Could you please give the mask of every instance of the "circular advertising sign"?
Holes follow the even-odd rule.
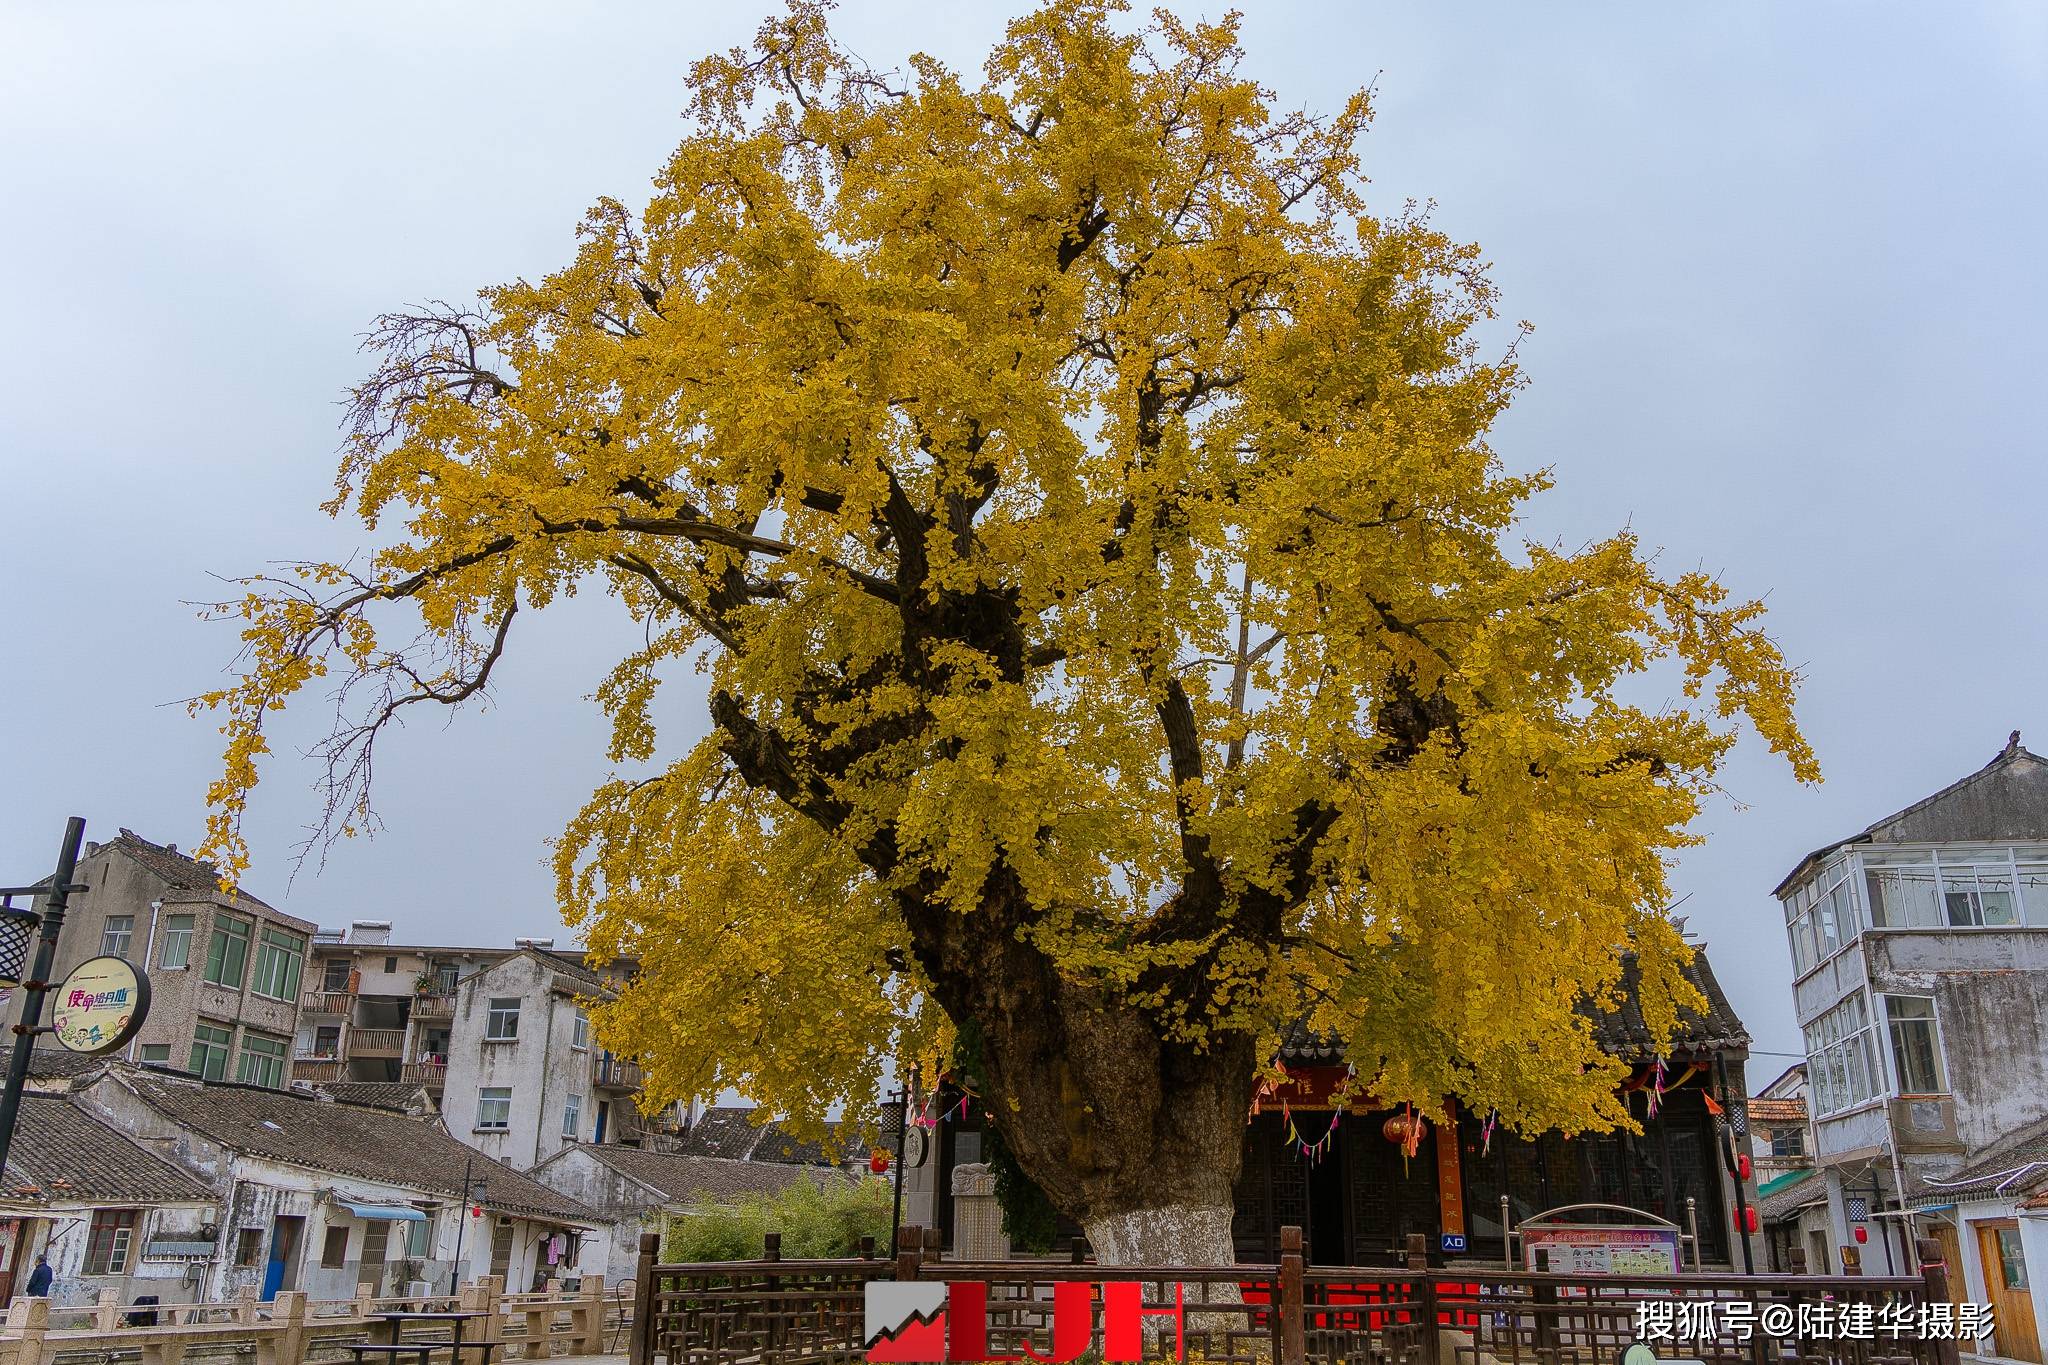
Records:
[[[149,985],[146,975],[125,959],[102,955],[83,961],[53,992],[52,1029],[57,1042],[66,1049],[85,1054],[105,1053],[121,1046],[136,1034],[148,1011]]]

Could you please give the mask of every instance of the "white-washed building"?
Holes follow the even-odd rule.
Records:
[[[269,1299],[282,1289],[306,1290],[314,1299],[353,1297],[361,1286],[381,1295],[447,1287],[486,1274],[500,1274],[518,1292],[561,1278],[601,1272],[610,1256],[602,1222],[591,1209],[454,1140],[437,1120],[319,1095],[204,1082],[185,1076],[115,1066],[75,1089],[77,1102],[187,1172],[214,1192],[222,1207],[206,1298],[231,1300],[248,1287]]]
[[[638,1138],[643,1128],[635,1101],[643,1082],[639,1063],[613,1056],[596,1045],[586,1006],[616,989],[613,982],[577,957],[529,945],[462,979],[453,1000],[442,1111],[450,1132],[483,1152],[519,1168],[532,1168],[572,1144],[605,1145]]]
[[[54,1275],[48,1296],[55,1305],[89,1305],[110,1290],[125,1304],[150,1294],[165,1304],[197,1301],[202,1293],[217,1231],[218,1200],[206,1185],[60,1094],[25,1093],[0,1188],[0,1304],[22,1292],[38,1255],[47,1255]]]
[[[1914,1234],[1939,1239],[1975,1293],[1996,1305],[2005,1323],[1996,1347],[2009,1358],[2039,1361],[2048,1297],[2036,1305],[2028,1285],[2032,1274],[2048,1274],[2048,1213],[1958,1201],[1954,1186],[2048,1118],[2048,762],[2020,745],[2017,731],[1990,764],[1956,783],[1802,859],[1777,888],[1791,946],[1796,1014],[1805,1036],[1814,1161],[1823,1181],[1831,1248],[1857,1247],[1871,1271],[1912,1266]]]

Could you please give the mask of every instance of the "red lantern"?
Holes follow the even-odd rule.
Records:
[[[1754,1205],[1745,1207],[1744,1212],[1745,1229],[1747,1233],[1754,1234],[1758,1231],[1759,1223],[1758,1209]]]
[[[1853,1229],[1852,1235],[1855,1241],[1859,1244],[1867,1243],[1868,1239],[1868,1232],[1866,1227],[1859,1225]]]
[[[484,1211],[481,1206],[472,1206],[470,1210],[470,1215],[474,1218],[481,1218]]]
[[[1750,1178],[1752,1170],[1752,1163],[1749,1153],[1743,1153],[1738,1156],[1738,1173],[1740,1178],[1746,1180]]]
[[[1418,1115],[1397,1114],[1391,1116],[1383,1123],[1382,1132],[1387,1141],[1397,1144],[1419,1143],[1421,1137],[1426,1131],[1425,1121]]]
[[[879,1175],[886,1173],[890,1165],[890,1156],[885,1152],[877,1150],[872,1153],[869,1160],[869,1166],[872,1173]]]

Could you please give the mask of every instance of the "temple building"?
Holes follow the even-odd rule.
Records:
[[[1457,1104],[1422,1118],[1420,1136],[1404,1141],[1410,1116],[1358,1099],[1338,1117],[1331,1100],[1348,1072],[1342,1045],[1297,1033],[1282,1048],[1287,1084],[1262,1098],[1247,1125],[1233,1228],[1239,1260],[1268,1263],[1276,1258],[1280,1227],[1301,1226],[1311,1264],[1386,1267],[1403,1253],[1409,1234],[1423,1235],[1434,1263],[1503,1262],[1503,1203],[1512,1229],[1537,1213],[1573,1205],[1610,1204],[1668,1221],[1698,1239],[1698,1259],[1705,1267],[1745,1268],[1741,1229],[1756,1201],[1754,1181],[1743,1174],[1745,1072],[1749,1040],[1701,951],[1686,972],[1707,1003],[1704,1012],[1686,1012],[1661,1066],[1640,1010],[1633,961],[1625,961],[1619,1009],[1592,1017],[1602,1048],[1632,1065],[1622,1093],[1643,1132],[1548,1134],[1522,1140]],[[982,1159],[982,1117],[955,1091],[943,1090],[925,1111],[937,1116],[935,1129],[914,1129],[904,1161],[904,1222],[939,1226],[950,1249],[955,1225],[952,1170]],[[1587,1216],[1626,1222],[1626,1214]],[[1753,1244],[1749,1262],[1763,1265]],[[1063,1228],[1063,1244],[1079,1232]]]

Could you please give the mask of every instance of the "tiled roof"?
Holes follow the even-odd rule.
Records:
[[[742,1160],[747,1158],[760,1136],[761,1129],[749,1120],[753,1109],[745,1107],[723,1106],[711,1108],[699,1117],[680,1141],[680,1149],[686,1155]]]
[[[827,1172],[785,1163],[699,1157],[614,1145],[596,1145],[580,1148],[597,1161],[649,1187],[671,1202],[686,1202],[702,1198],[723,1202],[749,1194],[776,1194],[799,1180],[829,1178]]]
[[[57,1046],[36,1047],[31,1053],[28,1074],[32,1079],[56,1079],[71,1080],[95,1072],[108,1061],[105,1057],[74,1053]]]
[[[123,1079],[138,1095],[169,1118],[235,1151],[345,1176],[393,1182],[429,1192],[460,1196],[466,1163],[472,1177],[486,1181],[485,1205],[503,1212],[587,1223],[597,1221],[594,1211],[457,1141],[436,1123],[377,1108],[245,1086],[203,1082],[146,1073],[131,1073]]]
[[[673,1145],[684,1155],[793,1165],[834,1166],[820,1143],[798,1139],[776,1123],[757,1124],[753,1121],[754,1109],[742,1106],[722,1106],[709,1109]]]
[[[1750,1040],[1722,990],[1708,962],[1704,949],[1699,949],[1682,973],[1706,997],[1705,1013],[1682,1009],[1671,1045],[1673,1051],[1715,1051],[1746,1048]],[[1640,979],[1635,955],[1626,952],[1621,959],[1621,977],[1616,988],[1622,1003],[1613,1012],[1595,1011],[1589,1003],[1582,1003],[1580,1012],[1590,1016],[1596,1041],[1605,1052],[1625,1060],[1649,1061],[1658,1047],[1644,1021],[1639,1001]],[[1315,1036],[1299,1025],[1282,1040],[1281,1059],[1291,1063],[1332,1063],[1344,1060],[1342,1041]]]
[[[425,1097],[425,1112],[432,1112],[434,1108],[426,1088],[418,1083],[357,1081],[318,1082],[317,1089],[339,1101],[354,1104],[406,1112]]]
[[[78,1200],[95,1202],[148,1204],[182,1202],[211,1202],[215,1196],[186,1172],[79,1108],[70,1098],[24,1093],[16,1130],[6,1164],[3,1195],[10,1199],[48,1202]]]
[[[1826,1198],[1824,1182],[1813,1179],[1815,1171],[1807,1170],[1771,1182],[1769,1190],[1759,1190],[1758,1213],[1759,1221],[1766,1224],[1785,1221],[1795,1216],[1798,1210],[1806,1205]]]
[[[1924,1204],[1982,1199],[2020,1198],[2038,1190],[2048,1195],[2048,1143],[2048,1118],[2022,1128],[1972,1158],[1952,1174],[1919,1180],[1914,1202]]]
[[[223,888],[213,864],[196,860],[176,851],[175,847],[155,844],[121,827],[118,837],[102,846],[117,849],[139,862],[173,887],[219,894]],[[275,909],[245,889],[239,889],[239,895],[251,903],[267,910]]]
[[[1795,1123],[1805,1121],[1808,1115],[1804,1100],[1795,1098],[1787,1099],[1752,1098],[1747,1101],[1748,1116],[1751,1120],[1772,1123]]]
[[[1801,859],[1772,892],[1773,897],[1781,896],[1810,867],[1846,845],[1877,841],[1886,831],[1944,802],[1978,783],[2018,770],[2033,772],[2037,782],[2045,760],[2020,744],[2020,731],[2013,731],[2001,752],[1984,766],[1925,798],[1870,824],[1861,831],[1818,848]],[[2015,839],[2038,839],[2045,833],[2028,822],[2016,827],[1999,820],[1994,824],[1981,827],[1966,835],[1969,842],[2009,842]],[[1993,801],[1987,809],[2007,818],[2025,821],[2026,811],[2020,802]],[[1900,835],[1894,832],[1888,837],[1899,840]],[[1908,842],[1919,842],[1909,833]],[[1943,838],[1956,838],[1954,834],[1944,834]]]
[[[591,969],[580,956],[574,956],[549,949],[533,948],[533,952],[550,963],[564,974],[595,990],[605,990],[608,986],[606,980],[597,972]]]

